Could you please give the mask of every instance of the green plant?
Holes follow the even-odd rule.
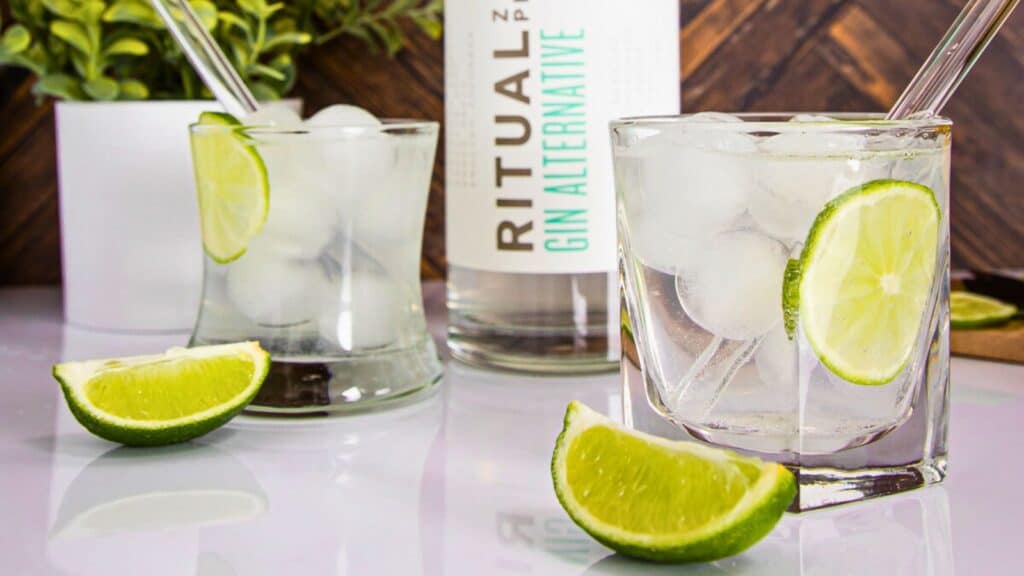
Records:
[[[39,79],[32,90],[39,95],[71,100],[191,99],[210,96],[152,8],[148,0],[10,0],[10,9],[14,22],[0,36],[0,63],[28,69]],[[434,38],[440,37],[442,0],[291,0],[269,4],[266,0],[188,0],[206,28],[216,40],[258,98],[267,100],[276,99],[291,90],[296,78],[295,56],[308,44],[322,44],[340,36],[350,36],[366,42],[370,47],[394,54],[404,45],[406,21]]]
[[[320,0],[311,0],[310,4],[313,12],[312,21],[317,28],[316,43],[323,44],[338,36],[349,35],[362,39],[372,46],[383,47],[391,56],[403,47],[406,40],[400,23],[406,19],[411,21],[430,37],[436,39],[440,37],[442,31],[440,17],[444,0],[431,0],[424,2],[417,0]]]

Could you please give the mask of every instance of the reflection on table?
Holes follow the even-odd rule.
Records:
[[[567,402],[575,399],[621,419],[621,387],[618,375],[578,378],[539,378],[482,371],[450,364],[444,383],[435,393],[390,410],[343,417],[289,419],[243,416],[196,442],[160,449],[124,449],[88,436],[60,403],[54,421],[54,454],[51,468],[48,561],[52,567],[67,573],[226,574],[391,574],[436,576],[526,574],[713,574],[802,575],[849,574],[919,574],[945,576],[953,574],[952,539],[947,489],[940,487],[855,505],[785,518],[767,538],[744,554],[717,562],[686,566],[658,566],[618,556],[589,538],[562,512],[551,487],[549,460]],[[144,337],[88,334],[65,328],[63,357],[72,358],[138,353],[179,344],[180,335]]]

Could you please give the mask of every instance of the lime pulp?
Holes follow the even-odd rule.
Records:
[[[571,402],[567,409],[562,432],[557,441],[552,462],[552,476],[557,497],[571,518],[598,541],[623,554],[660,562],[708,561],[736,554],[752,545],[771,530],[797,493],[793,475],[780,465],[693,443],[673,442],[623,428],[578,402]]]
[[[222,425],[243,409],[258,391],[269,369],[269,356],[255,341],[233,344],[173,349],[163,354],[65,363],[53,366],[53,374],[60,384],[70,410],[83,426],[100,437],[127,445],[160,445],[181,442],[204,434]]]

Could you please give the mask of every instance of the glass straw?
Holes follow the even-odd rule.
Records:
[[[253,95],[214,40],[207,31],[187,0],[151,0],[152,5],[165,24],[175,40],[207,87],[228,113],[238,117],[243,117],[258,111],[258,104]],[[180,18],[174,17],[180,12]]]
[[[938,114],[960,84],[1016,6],[1020,0],[970,0],[893,106],[886,118],[891,120],[907,118],[914,116],[932,116]]]

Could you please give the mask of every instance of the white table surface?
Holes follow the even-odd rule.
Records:
[[[285,420],[242,416],[198,441],[160,449],[124,449],[89,435],[72,418],[49,371],[57,361],[151,352],[186,342],[183,334],[140,336],[96,333],[62,325],[59,292],[51,288],[0,289],[0,574],[401,575],[526,575],[705,574],[995,575],[1024,573],[1019,554],[1024,508],[1024,366],[954,359],[950,476],[943,486],[798,516],[787,515],[767,538],[742,555],[711,564],[659,567],[615,556],[574,527],[557,503],[550,483],[549,460],[566,402],[576,398],[612,414],[620,414],[618,376],[546,379],[483,372],[452,364],[436,393],[414,404],[360,416]],[[427,285],[432,329],[441,338],[441,285]]]

